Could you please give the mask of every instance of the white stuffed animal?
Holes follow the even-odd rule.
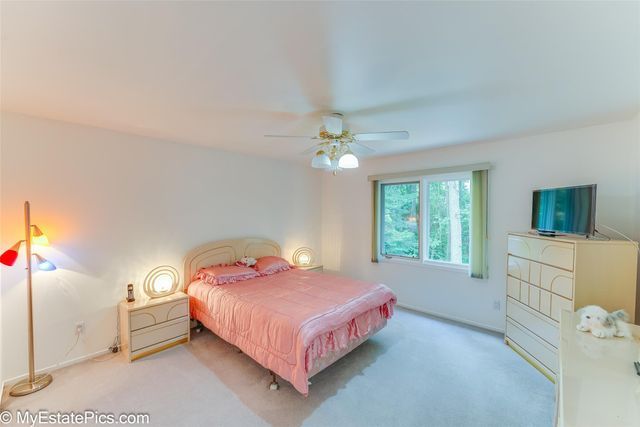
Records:
[[[238,263],[245,266],[250,267],[256,264],[257,262],[258,261],[254,258],[252,257],[248,257],[244,256],[246,257],[241,258]]]
[[[579,331],[590,332],[595,336],[599,338],[626,337],[631,337],[629,328],[627,324],[628,316],[624,310],[619,310],[609,313],[599,306],[592,305],[584,307],[578,311],[581,317],[581,321],[576,327]]]

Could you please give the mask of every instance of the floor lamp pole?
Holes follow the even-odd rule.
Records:
[[[34,382],[35,378],[34,349],[33,324],[32,299],[32,274],[31,251],[31,235],[30,212],[30,205],[28,201],[24,205],[25,229],[26,255],[27,285],[27,302],[28,324],[28,347],[29,369],[29,382]]]
[[[27,280],[27,303],[28,325],[28,351],[29,373],[28,378],[17,383],[10,389],[10,396],[24,396],[35,392],[49,385],[52,381],[52,376],[46,373],[35,375],[34,348],[33,312],[32,307],[32,269],[31,236],[30,209],[30,205],[27,200],[24,205],[25,227],[26,260]]]

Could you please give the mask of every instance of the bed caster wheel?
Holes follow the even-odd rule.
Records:
[[[269,388],[270,390],[275,391],[279,389],[279,384],[278,384],[276,375],[273,371],[269,370],[269,374],[271,375],[272,379],[271,384],[270,382]]]

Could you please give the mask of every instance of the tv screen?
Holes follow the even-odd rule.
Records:
[[[596,184],[583,186],[538,190],[533,192],[532,228],[542,233],[566,233],[586,235],[594,234],[595,228],[595,216]]]

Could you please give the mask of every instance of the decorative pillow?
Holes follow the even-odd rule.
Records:
[[[208,284],[215,285],[219,285],[251,279],[259,276],[260,274],[253,269],[245,266],[227,265],[218,265],[205,268],[199,270],[195,279],[199,279]]]
[[[262,276],[269,275],[283,271],[290,270],[291,266],[290,266],[289,262],[282,258],[275,256],[266,256],[258,259],[256,263],[253,268]]]

